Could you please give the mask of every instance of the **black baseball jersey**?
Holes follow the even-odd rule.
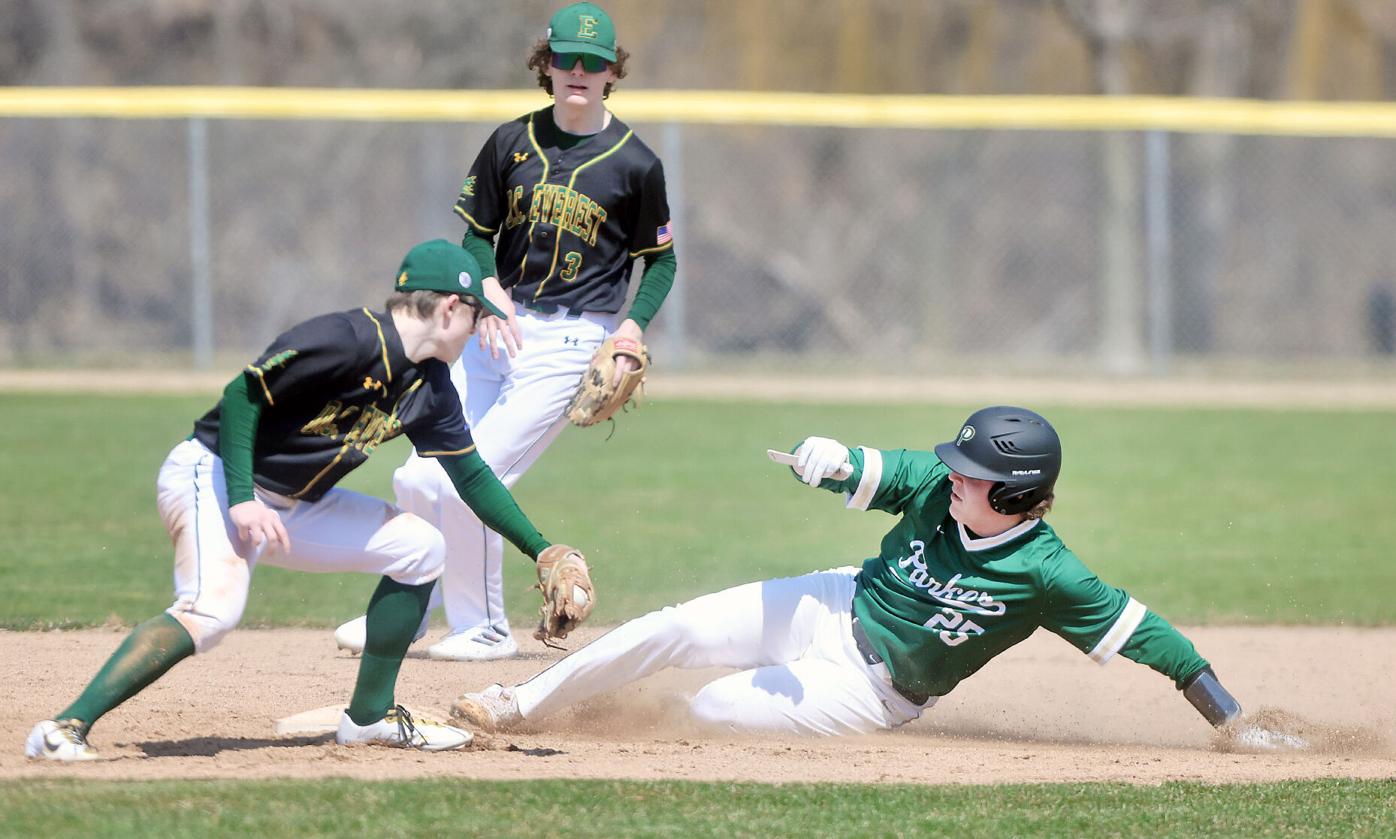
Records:
[[[475,160],[454,209],[480,237],[496,238],[499,281],[523,304],[548,311],[556,307],[604,313],[618,313],[624,303],[634,258],[672,249],[672,235],[661,161],[624,122],[613,116],[607,128],[567,149],[548,107],[497,127]]]
[[[255,483],[275,492],[310,501],[319,499],[348,473],[365,461],[380,444],[405,432],[421,456],[468,453],[474,447],[447,364],[432,358],[413,365],[406,355],[390,316],[359,309],[319,316],[296,325],[273,341],[261,357],[244,371],[249,391],[264,401],[253,449],[253,472]],[[195,437],[212,451],[218,452],[221,402],[195,423]]]

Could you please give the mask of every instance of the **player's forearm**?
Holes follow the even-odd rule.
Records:
[[[484,273],[485,277],[498,276],[497,265],[495,257],[494,246],[492,241],[479,235],[468,228],[462,240],[462,247],[475,258]]]
[[[646,329],[657,313],[672,287],[675,279],[677,262],[674,252],[671,250],[646,258],[646,263],[636,295],[627,317],[637,323],[641,329]]]
[[[500,534],[532,559],[550,544],[537,530],[518,506],[512,496],[476,452],[472,451],[465,455],[446,455],[438,458],[461,498],[475,513],[486,527]]]
[[[250,391],[244,373],[239,373],[224,389],[219,419],[219,455],[222,460],[229,507],[254,499],[253,452],[262,404]]]
[[[1208,662],[1198,652],[1190,640],[1163,618],[1151,610],[1146,610],[1137,627],[1120,649],[1120,654],[1169,677],[1181,691],[1198,672],[1209,666]]]
[[[1127,657],[1172,678],[1177,687],[1206,720],[1214,726],[1226,725],[1241,715],[1240,705],[1218,681],[1208,662],[1198,654],[1192,642],[1164,619],[1149,610],[1120,652]]]

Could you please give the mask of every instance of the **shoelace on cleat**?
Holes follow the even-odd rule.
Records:
[[[412,716],[404,706],[396,705],[393,711],[398,730],[401,746],[405,748],[416,748],[414,740],[419,734]]]
[[[76,724],[66,721],[60,721],[54,732],[59,734],[68,742],[73,745],[83,747],[87,747],[88,745],[84,735]]]

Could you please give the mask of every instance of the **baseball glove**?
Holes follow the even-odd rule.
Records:
[[[650,361],[647,347],[634,339],[611,336],[599,347],[582,377],[580,385],[565,412],[573,424],[585,427],[610,419],[632,399],[636,390],[642,387]],[[618,383],[614,383],[618,355],[635,359],[636,367],[623,375]]]
[[[542,592],[543,600],[540,623],[533,636],[547,644],[554,638],[563,639],[589,616],[595,604],[594,589],[584,557],[580,552],[566,545],[551,545],[539,554],[537,560],[538,589]]]

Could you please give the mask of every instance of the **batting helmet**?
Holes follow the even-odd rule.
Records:
[[[988,494],[990,505],[997,512],[1008,515],[1026,512],[1048,497],[1060,472],[1061,448],[1058,435],[1045,418],[1027,409],[1008,406],[992,406],[977,411],[966,420],[955,440],[937,445],[934,452],[950,469],[967,477],[995,482]]]

